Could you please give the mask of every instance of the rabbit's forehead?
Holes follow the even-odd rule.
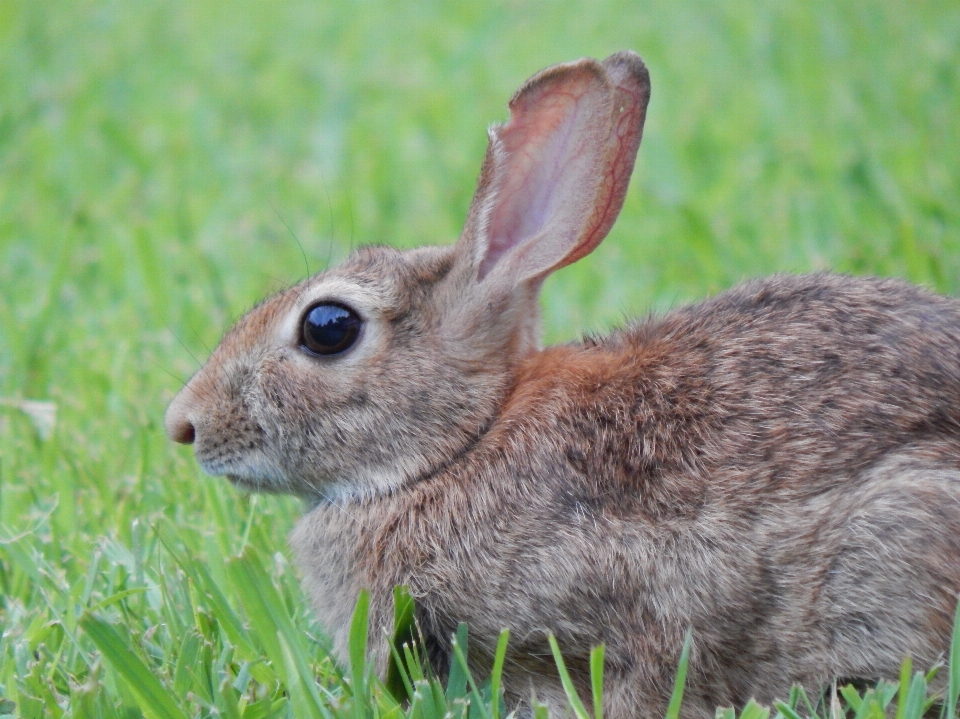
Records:
[[[400,296],[399,288],[396,282],[387,277],[380,277],[375,282],[347,274],[342,274],[335,271],[312,278],[295,290],[291,310],[295,313],[303,310],[312,305],[324,302],[344,304],[366,317],[377,316],[387,313],[398,303]]]
[[[388,247],[365,247],[357,251],[339,267],[309,279],[293,290],[298,294],[297,306],[301,308],[323,301],[340,302],[369,317],[402,314],[421,302],[424,295],[429,295],[433,287],[447,275],[454,259],[452,247],[444,246],[401,251]]]

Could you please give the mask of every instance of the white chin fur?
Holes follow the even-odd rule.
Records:
[[[234,483],[245,488],[260,491],[284,491],[289,489],[289,481],[285,475],[263,457],[259,456],[220,462],[200,462],[201,466],[204,472],[212,476],[226,476]]]
[[[340,504],[361,501],[391,493],[410,482],[412,477],[420,476],[424,470],[419,463],[398,459],[397,464],[389,467],[365,468],[362,479],[345,479],[307,484],[302,481],[292,483],[285,473],[262,455],[246,457],[219,462],[200,462],[205,473],[214,476],[225,476],[233,483],[243,488],[255,491],[278,492],[290,492],[304,496],[314,496],[323,501]]]

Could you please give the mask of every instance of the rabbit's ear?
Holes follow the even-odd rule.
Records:
[[[488,276],[513,285],[528,281],[539,282],[551,272],[577,260],[592,251],[608,233],[622,206],[641,138],[650,91],[649,74],[639,55],[624,51],[599,62],[590,58],[550,67],[526,81],[510,102],[510,119],[506,124],[493,126],[489,132],[489,146],[461,242],[467,245],[481,281]]]

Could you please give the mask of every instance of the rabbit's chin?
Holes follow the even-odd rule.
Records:
[[[200,464],[204,472],[209,475],[226,477],[231,483],[246,490],[258,492],[283,493],[291,491],[288,478],[264,459],[256,459],[217,461],[201,461]]]
[[[283,493],[288,491],[285,485],[258,477],[252,477],[234,474],[217,475],[223,476],[235,486],[240,489],[253,492],[276,493]]]

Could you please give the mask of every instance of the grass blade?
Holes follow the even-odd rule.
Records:
[[[923,719],[926,704],[927,684],[923,674],[918,671],[913,677],[906,695],[906,700],[901,702],[904,708],[902,716],[906,719]],[[900,714],[900,709],[898,706],[898,717]]]
[[[393,635],[390,645],[390,654],[385,683],[386,688],[398,702],[411,700],[413,690],[408,671],[403,662],[401,652],[404,644],[412,644],[415,640],[415,604],[407,586],[397,586],[394,590],[394,626]]]
[[[491,701],[492,719],[499,719],[500,713],[500,685],[503,667],[510,634],[509,629],[503,629],[500,634],[496,650],[491,677]]]
[[[594,712],[595,719],[602,719],[603,716],[602,709],[603,676],[604,664],[604,655],[605,649],[603,643],[592,650],[590,658],[590,671]]]
[[[277,637],[283,658],[285,671],[288,677],[287,690],[292,714],[300,719],[333,719],[316,694],[315,683],[312,677],[304,677],[299,669],[298,660],[293,649],[281,633]]]
[[[534,698],[533,705],[534,719],[550,719],[550,717],[547,706],[540,703]]]
[[[757,703],[752,699],[750,699],[741,711],[739,719],[768,719],[770,713],[770,709]]]
[[[678,719],[683,695],[689,659],[689,654],[692,642],[692,631],[688,629],[685,638],[678,665],[674,687],[666,714],[666,719]]]
[[[784,702],[778,701],[774,703],[775,708],[787,719],[803,719],[797,711]]]
[[[839,692],[850,708],[852,708],[855,712],[859,712],[863,703],[863,699],[860,695],[856,688],[848,684],[839,688]]]
[[[552,632],[548,637],[549,644],[554,657],[564,690],[571,707],[578,719],[590,719],[589,714],[587,712],[567,670],[557,642]]]
[[[403,655],[401,653],[409,644],[399,646],[391,641],[389,649],[391,655],[387,681],[384,686],[397,702],[412,701],[414,692],[414,686],[406,667]],[[395,674],[390,674],[391,668]]]
[[[447,702],[452,702],[457,699],[461,699],[466,696],[467,676],[460,663],[455,661],[451,661],[449,676],[447,681],[446,698]],[[454,639],[455,645],[459,644],[462,652],[467,650],[468,636],[466,624],[460,622]]]
[[[195,558],[185,556],[177,549],[173,531],[166,522],[158,524],[155,531],[161,543],[175,561],[196,586],[197,590],[206,596],[231,642],[241,647],[248,656],[256,656],[257,652],[251,647],[249,639],[239,618],[205,566]]]
[[[945,709],[947,719],[954,719],[957,715],[957,702],[960,695],[960,603],[958,603],[954,621],[949,661],[949,674]]]
[[[481,697],[476,684],[469,669],[467,662],[458,638],[453,645],[453,649],[457,660],[460,665],[469,685],[471,695],[473,711],[469,712],[471,717],[478,713],[484,719],[490,719],[490,715]],[[465,628],[466,624],[460,624]]]
[[[907,655],[902,664],[899,680],[898,693],[898,702],[895,719],[906,719],[907,696],[909,690],[912,671],[912,659]]]
[[[182,711],[173,695],[167,691],[150,669],[133,649],[128,640],[121,635],[114,626],[92,614],[85,613],[78,622],[113,668],[125,682],[144,714],[151,719],[188,719],[186,714]]]
[[[423,670],[423,663],[420,658],[416,645],[405,644],[402,648],[404,660],[410,675],[411,682],[415,685],[426,680],[426,677]]]
[[[350,665],[350,673],[354,702],[354,712],[357,719],[362,719],[366,714],[366,661],[368,637],[369,601],[369,593],[365,589],[360,592],[351,622],[348,645]]]
[[[307,697],[303,710],[330,717],[321,697],[319,687],[311,670],[305,647],[305,638],[295,627],[283,601],[276,588],[264,569],[259,555],[252,546],[248,546],[241,555],[230,560],[227,564],[227,572],[240,598],[251,626],[261,643],[274,671],[281,676],[289,689],[296,689],[299,696]]]

